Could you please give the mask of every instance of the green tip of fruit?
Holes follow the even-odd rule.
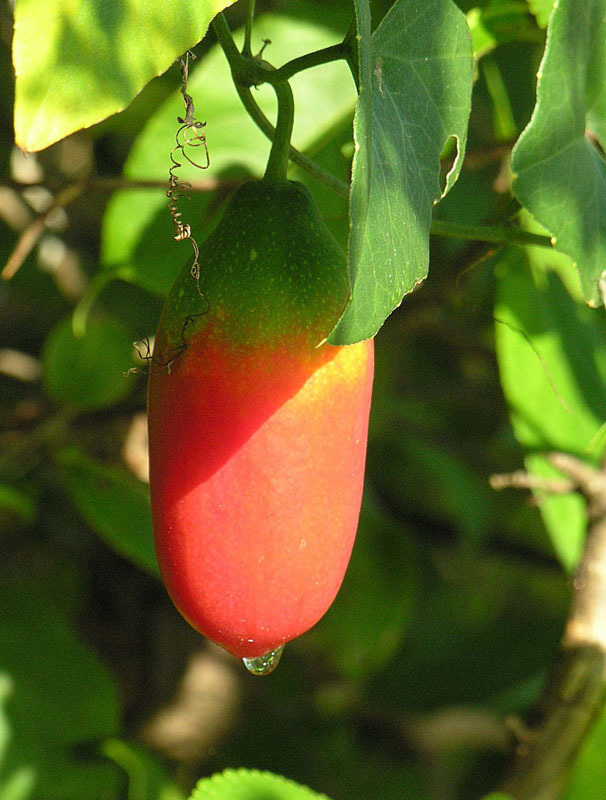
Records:
[[[206,336],[215,336],[218,330],[235,345],[272,345],[279,340],[314,349],[324,341],[344,311],[350,296],[349,280],[345,256],[325,225],[311,196],[304,185],[294,182],[251,181],[240,186],[230,200],[218,226],[200,248],[200,275],[198,287],[187,266],[182,272],[168,297],[160,328],[163,338],[161,345],[166,354],[177,353],[190,338],[204,330]]]

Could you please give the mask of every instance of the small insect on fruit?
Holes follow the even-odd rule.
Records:
[[[176,606],[193,627],[244,660],[254,674],[264,674],[274,667],[284,644],[308,630],[327,611],[341,584],[354,541],[361,499],[373,370],[372,340],[340,348],[325,342],[350,298],[345,256],[327,230],[308,191],[294,182],[261,180],[245,183],[235,192],[218,226],[200,249],[199,290],[186,267],[166,300],[156,338],[148,391],[151,496],[156,550],[163,579]],[[179,352],[167,369],[163,353]]]

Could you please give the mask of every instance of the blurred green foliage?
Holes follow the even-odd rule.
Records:
[[[468,800],[495,790],[511,744],[503,720],[532,706],[558,646],[587,522],[582,500],[558,497],[538,506],[522,493],[490,490],[488,476],[529,466],[541,473],[545,448],[565,447],[595,462],[603,455],[605,311],[590,311],[580,300],[578,279],[567,259],[514,248],[500,252],[477,242],[432,238],[429,277],[388,320],[376,339],[376,374],[365,497],[358,538],[341,593],[327,615],[311,632],[288,646],[277,671],[261,681],[195,635],[175,612],[156,575],[145,479],[145,446],[135,422],[145,407],[145,360],[133,361],[132,342],[153,336],[163,295],[190,252],[174,240],[165,192],[176,114],[183,113],[176,67],[151,83],[123,113],[24,160],[14,148],[11,120],[10,17],[6,4],[0,11],[0,164],[3,171],[0,254],[4,265],[28,224],[61,188],[77,180],[89,180],[78,200],[48,218],[43,234],[12,279],[0,282],[0,795],[1,800],[184,800],[198,780],[232,767],[271,770],[338,800]],[[517,208],[510,191],[508,161],[511,145],[531,117],[549,2],[490,2],[459,2],[491,67],[476,69],[465,166],[457,184],[433,214],[442,220],[480,225],[508,221]],[[260,173],[269,147],[241,109],[211,35],[198,46],[190,84],[200,116],[206,120],[213,172],[183,171],[184,178],[217,181],[218,190],[189,193],[179,204],[200,238],[214,225],[233,180]],[[299,76],[294,84],[300,100],[295,143],[336,176],[347,180],[352,156],[353,85],[340,65]],[[296,54],[290,40],[299,32],[302,51],[341,40],[350,22],[351,2],[260,1],[254,44],[273,39],[264,55],[277,63]],[[606,725],[600,719],[581,753],[565,800],[603,800]],[[292,175],[308,183],[337,239],[346,246],[348,229],[346,201],[293,168]],[[227,15],[234,29],[243,24],[245,8],[236,2]],[[391,4],[378,0],[371,5],[375,27]],[[128,189],[132,180],[158,180],[158,188]],[[74,334],[73,311],[81,324],[90,305],[84,337]],[[253,785],[233,797],[256,800],[261,788]],[[264,797],[288,800],[277,781]],[[258,100],[271,112],[271,92],[261,91]],[[139,374],[124,376],[136,362]]]

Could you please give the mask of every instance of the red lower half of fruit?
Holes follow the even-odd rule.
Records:
[[[308,630],[327,611],[341,584],[354,541],[361,501],[373,370],[372,340],[347,347],[328,348],[330,357],[319,359],[320,364],[291,395],[282,388],[297,384],[282,378],[274,360],[264,369],[232,371],[232,381],[215,383],[209,359],[202,360],[198,371],[190,365],[151,378],[149,396],[151,492],[157,556],[165,584],[177,608],[194,628],[239,657],[253,658],[271,651]],[[274,383],[279,403],[267,403]]]

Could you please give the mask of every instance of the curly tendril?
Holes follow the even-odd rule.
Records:
[[[210,165],[210,158],[204,129],[206,124],[196,119],[193,100],[187,91],[187,84],[189,72],[189,59],[196,57],[188,50],[184,56],[178,59],[182,76],[181,94],[183,95],[185,106],[185,117],[178,116],[177,120],[180,125],[175,137],[175,145],[170,153],[171,165],[169,169],[169,185],[166,193],[169,200],[169,209],[174,225],[176,241],[189,240],[192,244],[194,255],[191,271],[199,293],[202,296],[199,286],[200,271],[199,258],[199,249],[189,224],[183,221],[181,212],[178,207],[178,200],[184,195],[184,191],[191,187],[190,183],[180,180],[175,172],[184,165],[177,159],[176,154],[180,153],[183,159],[198,169],[207,169]],[[188,148],[203,148],[204,158],[202,163],[195,160],[187,152]]]

